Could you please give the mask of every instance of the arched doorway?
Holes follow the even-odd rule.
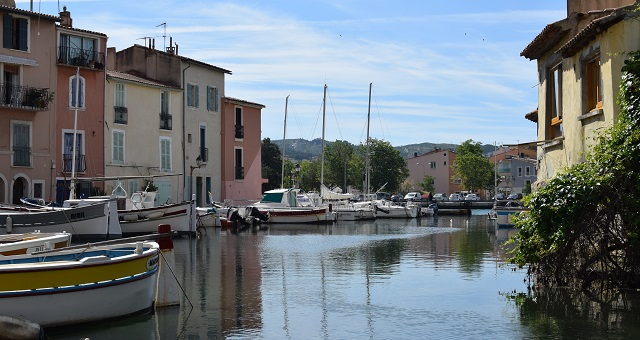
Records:
[[[12,204],[21,204],[21,203],[20,199],[26,197],[25,195],[29,192],[28,189],[28,183],[26,179],[22,177],[17,177],[19,178],[16,178],[13,184],[12,193]]]
[[[4,177],[2,176],[0,176],[0,203],[9,203],[4,201],[7,200],[8,200],[7,191],[7,184]]]

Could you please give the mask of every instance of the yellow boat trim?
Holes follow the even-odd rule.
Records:
[[[0,292],[15,291],[69,286],[106,281],[130,276],[146,272],[149,268],[148,263],[157,265],[158,250],[150,252],[145,255],[139,255],[126,260],[113,259],[102,261],[96,258],[96,262],[83,263],[79,261],[63,261],[27,264],[3,265],[0,269]]]

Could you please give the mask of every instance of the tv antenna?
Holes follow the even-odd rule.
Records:
[[[166,22],[163,22],[163,23],[156,26],[157,27],[164,26],[164,29],[162,37],[163,37],[164,50],[166,50]]]

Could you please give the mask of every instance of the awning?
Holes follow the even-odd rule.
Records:
[[[0,62],[4,63],[8,63],[21,65],[34,66],[38,66],[38,64],[35,60],[7,55],[0,54]]]

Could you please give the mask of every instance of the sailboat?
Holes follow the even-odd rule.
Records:
[[[258,202],[248,206],[248,208],[256,208],[259,213],[268,216],[266,223],[276,224],[283,223],[299,224],[304,223],[328,223],[333,221],[333,216],[326,206],[318,206],[315,201],[309,198],[303,191],[298,188],[284,188],[284,171],[286,135],[286,125],[288,104],[289,96],[287,96],[285,106],[284,130],[283,143],[282,170],[282,177],[281,188],[264,192],[262,199]],[[245,217],[247,211],[253,211],[253,209],[244,209]]]

